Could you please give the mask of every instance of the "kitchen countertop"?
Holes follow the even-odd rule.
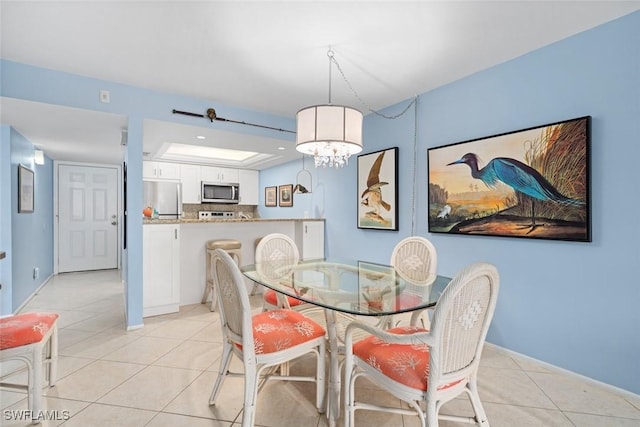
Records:
[[[244,219],[238,218],[216,219],[207,219],[203,220],[199,219],[153,219],[143,218],[143,224],[184,224],[207,223],[235,223],[258,222],[288,221],[324,221],[324,219],[312,218],[260,218]]]

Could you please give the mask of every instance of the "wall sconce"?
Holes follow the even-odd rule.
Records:
[[[310,172],[305,169],[305,159],[303,154],[302,159],[302,169],[298,173],[296,179],[296,184],[293,193],[296,194],[303,194],[312,192],[312,176]]]
[[[34,160],[35,164],[40,165],[44,165],[45,162],[44,157],[44,153],[42,150],[38,149],[37,148],[34,152]]]

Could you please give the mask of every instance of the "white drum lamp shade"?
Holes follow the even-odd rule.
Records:
[[[305,108],[299,111],[297,115],[296,150],[304,154],[314,156],[316,166],[331,167],[340,167],[346,165],[349,157],[362,151],[362,122],[363,116],[360,111],[350,107],[335,105],[318,105]]]

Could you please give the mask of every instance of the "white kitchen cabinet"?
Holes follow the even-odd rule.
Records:
[[[259,175],[258,171],[252,170],[239,170],[239,204],[244,205],[259,205]]]
[[[147,161],[143,161],[143,179],[155,179],[180,180],[180,164],[176,163],[163,162]]]
[[[143,317],[152,316],[169,313],[178,312],[180,303],[180,224],[145,224],[143,228]]]
[[[182,164],[180,177],[182,185],[182,203],[193,204],[197,204],[201,203],[201,165]]]
[[[239,169],[217,167],[209,166],[201,166],[201,180],[206,182],[223,183],[239,183]]]
[[[295,241],[299,251],[300,251],[300,258],[304,260],[324,258],[324,251],[325,247],[324,242],[324,221],[297,221],[295,227]]]

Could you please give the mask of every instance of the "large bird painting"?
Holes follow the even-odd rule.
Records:
[[[589,148],[590,116],[494,136],[435,148],[428,150],[429,176],[429,231],[463,234],[472,234],[583,241],[590,241],[589,176]]]
[[[371,228],[393,230],[397,230],[397,190],[396,186],[397,180],[397,147],[364,155],[358,156],[358,193],[359,197],[358,214],[358,228]]]

